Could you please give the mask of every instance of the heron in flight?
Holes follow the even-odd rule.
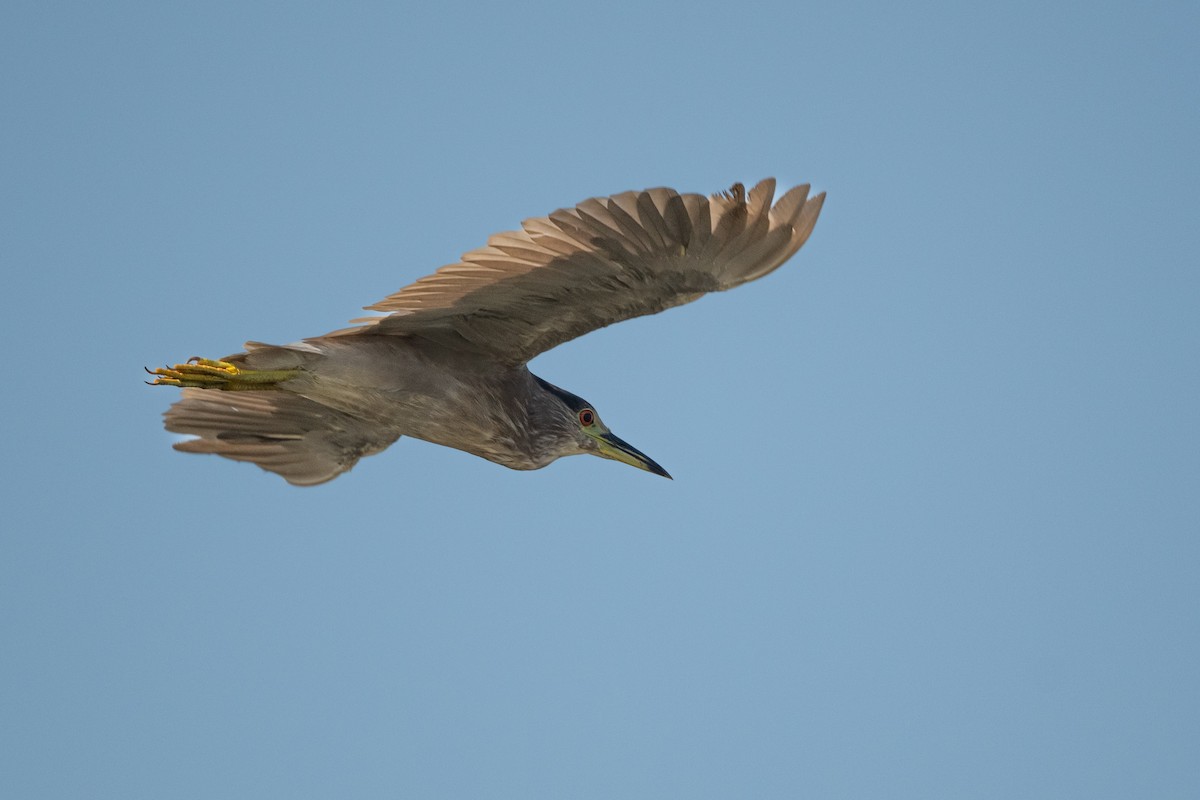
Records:
[[[526,364],[536,355],[598,328],[693,301],[707,293],[726,290],[768,274],[792,257],[811,235],[825,195],[808,196],[808,185],[792,188],[773,203],[775,180],[766,178],[747,192],[741,184],[709,197],[660,188],[593,199],[522,223],[521,230],[496,234],[483,246],[366,309],[388,314],[354,321],[358,326],[281,346],[248,341],[245,351],[217,360],[194,357],[185,363],[152,370],[153,384],[182,387],[182,397],[164,414],[166,430],[194,437],[174,444],[176,450],[252,462],[296,485],[319,485],[349,470],[363,456],[379,453],[404,435],[465,451],[513,469],[538,469],[563,456],[591,453],[670,478],[661,465],[610,432],[591,403],[532,374]]]

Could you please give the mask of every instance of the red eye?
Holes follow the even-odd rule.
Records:
[[[579,422],[585,427],[591,427],[595,421],[595,413],[590,409],[584,409],[579,412]]]

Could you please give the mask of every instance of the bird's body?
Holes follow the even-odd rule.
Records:
[[[351,468],[362,456],[380,452],[403,435],[462,450],[514,469],[538,469],[567,454],[592,453],[667,475],[654,461],[611,434],[587,402],[532,375],[525,365],[532,356],[561,342],[616,321],[661,310],[764,275],[790,257],[811,232],[824,195],[805,201],[807,186],[788,193],[772,208],[773,182],[765,181],[747,195],[740,187],[711,198],[659,189],[589,200],[572,209],[524,222],[522,231],[494,236],[485,247],[369,308],[392,314],[362,321],[361,326],[283,346],[248,343],[246,352],[215,361],[201,359],[155,371],[157,383],[184,387],[184,397],[165,414],[167,429],[197,437],[177,444],[175,448],[253,462],[301,486],[324,482]]]
[[[364,447],[382,449],[402,435],[460,449],[514,469],[537,469],[551,462],[546,437],[565,440],[568,433],[547,410],[553,407],[553,397],[524,365],[509,366],[482,355],[448,347],[414,337],[359,336],[355,337],[328,337],[288,346],[252,345],[246,354],[227,359],[240,368],[268,370],[299,369],[298,375],[285,383],[288,393],[301,396],[352,419],[368,422],[373,436],[364,438]]]

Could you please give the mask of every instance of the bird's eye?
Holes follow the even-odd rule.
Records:
[[[579,412],[579,422],[585,427],[589,427],[593,425],[595,421],[595,413],[590,409],[584,409]]]

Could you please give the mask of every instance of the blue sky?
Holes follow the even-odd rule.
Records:
[[[6,375],[0,580],[0,780],[8,797],[625,797],[1185,797],[1200,792],[1200,542],[1198,247],[1200,107],[1195,4],[505,4],[8,4],[0,12],[0,211]],[[595,195],[658,185],[706,193],[769,175],[829,192],[814,238],[783,270],[737,291],[601,331],[537,358],[534,372],[594,402],[610,427],[670,470],[673,483],[601,459],[575,458],[526,474],[407,438],[329,485],[301,491],[251,466],[173,452],[159,422],[173,392],[144,386],[141,366],[237,351],[245,339],[286,342],[338,328],[369,304],[522,220]]]

